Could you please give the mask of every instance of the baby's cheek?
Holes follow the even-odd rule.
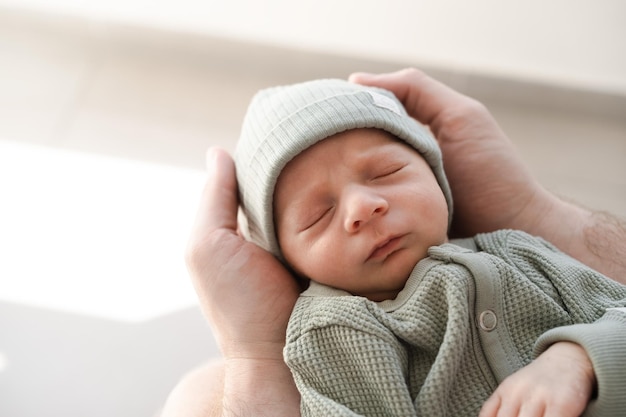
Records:
[[[318,244],[310,248],[308,255],[307,253],[306,262],[308,267],[311,271],[315,271],[316,275],[323,275],[327,276],[332,275],[338,270],[344,269],[346,261],[346,254],[341,249],[341,248],[326,244]]]

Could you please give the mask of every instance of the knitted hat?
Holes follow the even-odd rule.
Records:
[[[391,92],[382,89],[362,86],[342,80],[326,79],[262,90],[252,99],[245,117],[240,138],[234,156],[242,210],[246,221],[241,227],[247,238],[280,258],[280,249],[276,238],[273,214],[273,200],[274,188],[281,171],[291,159],[323,139],[343,131],[360,128],[377,128],[388,132],[412,146],[424,157],[432,169],[447,201],[450,220],[452,216],[452,202],[450,189],[443,169],[441,152],[436,141],[426,129],[408,116],[403,106]]]

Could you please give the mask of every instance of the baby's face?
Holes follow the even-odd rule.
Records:
[[[419,153],[382,131],[374,129],[358,129],[337,134],[318,143],[297,156],[283,170],[277,182],[274,195],[274,209],[278,240],[285,259],[299,273],[315,281],[378,301],[395,297],[402,288],[415,264],[427,255],[427,248],[447,241],[448,209],[445,198],[429,166]]]

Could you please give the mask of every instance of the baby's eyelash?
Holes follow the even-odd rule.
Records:
[[[324,218],[332,209],[332,207],[329,207],[318,215],[314,217],[312,221],[309,224],[303,228],[303,231],[307,230],[314,226]]]
[[[403,168],[404,168],[404,164],[403,166],[395,167],[384,170],[383,170],[381,174],[375,176],[374,179],[385,177],[389,175],[391,175],[399,171]]]

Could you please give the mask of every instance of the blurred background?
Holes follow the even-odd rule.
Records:
[[[14,417],[40,415],[142,417],[156,416],[169,391],[185,372],[220,353],[198,307],[183,262],[183,252],[204,178],[204,152],[211,144],[233,149],[249,99],[261,87],[323,77],[346,77],[353,71],[384,72],[414,65],[459,90],[486,103],[542,183],[555,193],[589,207],[626,216],[626,3],[620,0],[495,1],[353,0],[338,1],[234,0],[0,0],[0,416]]]

